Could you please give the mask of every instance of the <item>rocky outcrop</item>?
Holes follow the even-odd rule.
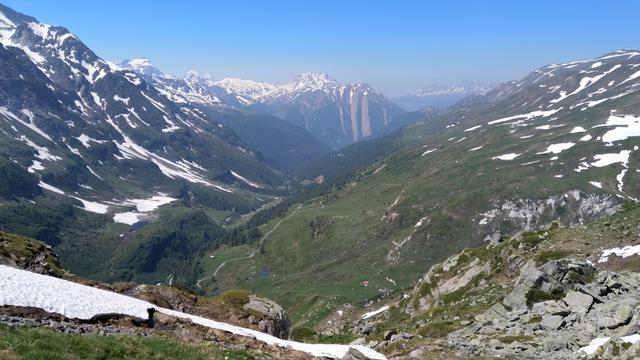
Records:
[[[258,330],[285,339],[289,336],[290,322],[286,313],[282,307],[271,300],[253,295],[249,295],[249,301],[243,307],[250,314],[247,321],[257,326]]]
[[[552,260],[538,267],[529,262],[523,267],[516,286],[503,300],[475,318],[476,322],[450,334],[447,339],[451,347],[462,350],[469,356],[480,356],[558,359],[577,359],[587,355],[597,359],[638,358],[638,347],[624,342],[625,336],[637,334],[640,330],[640,274],[630,272],[618,273],[607,271],[597,271],[590,263],[571,260]],[[596,338],[610,338],[605,346],[592,352],[587,348]]]
[[[289,319],[283,308],[271,300],[246,292],[232,302],[226,302],[218,298],[203,298],[176,288],[142,284],[144,285],[134,285],[120,289],[124,294],[144,300],[165,308],[179,311],[255,329],[283,339],[288,339],[290,323]]]
[[[0,265],[6,265],[45,275],[61,277],[65,273],[58,265],[58,260],[56,255],[52,251],[51,247],[42,242],[21,236],[17,235],[0,232]]]
[[[485,241],[498,241],[493,235],[501,233],[510,234],[520,231],[536,230],[556,219],[567,225],[581,225],[607,215],[615,213],[622,201],[614,195],[596,194],[588,194],[576,189],[564,193],[537,200],[531,199],[522,199],[494,202],[492,209],[478,216],[476,220],[478,231],[485,235]]]

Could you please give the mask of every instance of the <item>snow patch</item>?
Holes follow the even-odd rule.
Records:
[[[522,154],[514,153],[509,153],[507,154],[506,154],[494,157],[492,159],[496,160],[500,160],[509,161],[514,159],[521,155]]]
[[[609,256],[613,255],[624,258],[635,255],[640,255],[640,245],[629,245],[621,248],[617,247],[609,249],[603,250],[602,254],[597,263],[603,263],[608,261]]]
[[[102,314],[121,314],[146,319],[148,309],[153,308],[163,314],[190,320],[197,324],[211,328],[229,332],[241,336],[246,336],[271,345],[286,347],[305,352],[313,356],[339,359],[343,358],[350,348],[355,348],[370,358],[384,360],[385,356],[365,346],[328,344],[308,344],[287,340],[280,339],[267,334],[185,313],[159,307],[148,302],[124,295],[75,283],[65,280],[0,265],[0,306],[14,306],[39,308],[50,313],[57,313],[69,318],[74,318],[86,320]]]
[[[367,319],[374,316],[384,312],[388,310],[390,308],[389,305],[386,305],[382,307],[381,308],[374,311],[368,312],[362,315],[361,318],[363,319]]]

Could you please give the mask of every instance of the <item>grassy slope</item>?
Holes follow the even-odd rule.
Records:
[[[218,275],[218,282],[251,289],[274,299],[286,307],[296,321],[314,324],[336,304],[364,302],[379,295],[379,289],[399,289],[410,285],[433,264],[464,248],[479,245],[482,235],[477,228],[477,215],[492,208],[491,202],[502,199],[527,198],[539,199],[573,189],[581,189],[593,193],[616,193],[616,176],[623,168],[618,164],[579,173],[574,171],[584,154],[615,152],[632,147],[635,141],[631,139],[616,147],[606,149],[601,141],[579,142],[584,133],[568,134],[575,123],[588,128],[603,121],[609,114],[595,108],[578,114],[568,113],[552,124],[567,124],[558,129],[546,130],[534,129],[539,125],[548,123],[548,118],[534,120],[528,127],[486,126],[472,132],[463,131],[467,126],[459,126],[434,132],[434,124],[423,124],[406,128],[402,136],[394,140],[401,150],[361,172],[354,182],[308,202],[300,209],[290,208],[290,216],[265,240],[264,251],[255,258],[229,263]],[[544,151],[549,144],[571,141],[578,145],[559,154],[559,160],[550,159],[556,154],[535,154]],[[412,233],[412,238],[400,250],[397,263],[384,259],[394,246],[392,242],[400,242]],[[636,192],[638,174],[630,171],[625,178],[626,189]],[[400,214],[395,221],[380,220],[399,195],[399,203],[389,211]],[[494,160],[490,158],[512,152],[524,154],[512,161]],[[314,239],[312,222],[325,224],[320,235]],[[430,217],[430,223],[415,230],[414,225],[423,216]],[[263,235],[282,219],[275,219],[261,228]],[[589,129],[594,139],[606,132],[606,128]],[[588,181],[602,181],[603,191],[591,186]],[[637,164],[636,154],[632,154],[630,167],[635,168]],[[425,150],[439,148],[434,152],[421,157]],[[370,281],[368,288],[360,285],[362,280]],[[387,281],[387,277],[396,281],[397,287]],[[477,151],[468,151],[479,146],[485,146]],[[532,161],[540,161],[531,165],[521,165]],[[382,170],[375,172],[382,164],[386,165]],[[622,101],[612,106],[625,106]]]
[[[201,359],[223,359],[227,360],[254,359],[248,352],[225,350],[215,346],[200,344],[186,344],[170,338],[130,336],[123,335],[111,336],[64,334],[50,329],[22,327],[18,328],[10,328],[4,325],[0,325],[0,358],[9,360],[28,359],[38,360],[77,359]]]

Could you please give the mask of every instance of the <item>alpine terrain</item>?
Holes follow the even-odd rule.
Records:
[[[0,4],[0,358],[17,359],[493,359],[640,359],[640,49],[620,49],[582,60],[573,59],[532,69],[523,78],[494,85],[468,81],[452,85],[430,85],[410,95],[390,99],[366,83],[343,83],[322,72],[306,72],[281,85],[229,77],[219,79],[190,70],[184,77],[163,72],[144,57],[112,62],[100,56],[73,33]],[[366,66],[379,66],[402,41],[387,42],[392,26],[381,26],[388,34],[366,29],[358,37],[376,36],[378,57]],[[276,22],[267,22],[254,37],[268,44]],[[237,54],[224,54],[225,41],[212,47],[231,63]],[[171,31],[184,32],[179,16],[172,17]],[[223,33],[232,39],[256,24]],[[289,54],[280,54],[284,65],[302,60]],[[361,44],[350,44],[348,48],[359,53]],[[185,54],[184,62],[204,54]],[[218,18],[220,30],[228,19]]]

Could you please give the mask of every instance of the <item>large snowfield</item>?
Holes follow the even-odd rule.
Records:
[[[159,312],[171,316],[188,319],[200,325],[229,332],[238,335],[254,338],[265,343],[290,348],[320,357],[337,358],[342,358],[351,348],[355,348],[371,359],[386,359],[385,356],[365,346],[329,344],[309,344],[280,339],[261,332],[159,307],[148,302],[112,292],[56,278],[6,266],[0,264],[0,306],[10,305],[15,306],[40,308],[48,312],[61,314],[67,317],[86,320],[101,314],[121,314],[147,319],[147,309],[154,308]]]

